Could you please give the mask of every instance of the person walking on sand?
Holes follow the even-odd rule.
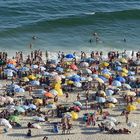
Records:
[[[77,101],[80,101],[80,94],[78,92],[77,97]]]
[[[69,95],[67,91],[65,94],[66,100],[66,104],[68,101]]]
[[[63,123],[62,126],[62,134],[65,134],[66,128],[66,123]]]

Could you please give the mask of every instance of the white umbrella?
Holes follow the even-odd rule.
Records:
[[[58,93],[55,89],[53,89],[48,92],[52,93],[54,96],[58,95]]]
[[[127,125],[132,128],[137,127],[137,124],[133,122],[129,122]]]
[[[81,62],[80,65],[80,67],[88,67],[90,65],[86,62]]]
[[[9,128],[13,128],[12,127],[8,120],[7,120],[3,118],[1,119],[0,120],[0,124],[5,126]]]
[[[41,117],[35,116],[33,119],[33,120],[43,122],[45,121],[45,119]]]
[[[38,67],[38,65],[31,65],[32,70],[33,69],[37,69]]]
[[[111,117],[107,116],[106,119],[111,121],[115,123],[118,121],[113,117]]]
[[[33,128],[40,129],[41,129],[41,126],[38,124],[32,124]]]
[[[77,87],[81,87],[83,85],[79,82],[74,82],[74,86]]]
[[[45,71],[46,69],[46,68],[42,66],[40,67],[41,71]]]
[[[107,100],[108,101],[113,103],[117,103],[118,102],[116,98],[112,97],[108,97]]]
[[[9,96],[4,97],[6,98],[5,104],[6,103],[13,103],[14,99]]]

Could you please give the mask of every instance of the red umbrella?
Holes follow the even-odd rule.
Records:
[[[45,97],[54,98],[54,95],[52,93],[48,92],[47,91],[44,95]]]
[[[70,68],[74,70],[78,70],[78,68],[75,64],[72,64],[71,63]]]

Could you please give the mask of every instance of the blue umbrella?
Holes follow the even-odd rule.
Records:
[[[24,92],[26,91],[22,88],[17,88],[16,87],[15,92]]]
[[[70,81],[71,80],[74,82],[80,82],[81,81],[81,77],[78,75],[72,75],[74,76],[70,77]]]
[[[106,102],[106,99],[102,97],[96,97],[96,101],[99,103],[103,103]]]
[[[132,71],[128,71],[128,75],[135,75],[135,72]]]
[[[126,81],[123,77],[119,76],[114,79],[122,83],[125,83]]]
[[[94,78],[98,78],[98,75],[96,74],[94,74],[90,77]]]
[[[121,82],[117,80],[115,80],[112,82],[112,86],[121,87]]]
[[[115,68],[116,71],[121,71],[122,69],[122,67],[118,66],[116,67]]]
[[[112,96],[114,92],[113,90],[109,89],[107,90],[106,91],[106,95],[108,96]]]
[[[108,82],[108,79],[101,75],[97,76],[102,79],[104,82]]]
[[[95,59],[91,58],[86,58],[85,61],[86,62],[90,63],[95,61]]]
[[[34,110],[38,107],[35,106],[37,105],[31,104],[30,103],[29,108]]]
[[[73,58],[76,57],[72,54],[68,54],[64,57],[69,58]]]
[[[25,67],[20,68],[19,70],[24,72],[25,71],[29,71],[30,69],[29,68],[24,66]]]
[[[29,83],[33,86],[37,86],[40,85],[40,82],[38,81],[32,81]]]
[[[14,68],[16,67],[12,64],[7,64],[7,68]]]
[[[63,68],[61,67],[57,67],[56,70],[60,72],[63,72]]]

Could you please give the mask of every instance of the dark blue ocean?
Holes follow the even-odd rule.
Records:
[[[140,0],[0,0],[0,50],[24,50],[22,51],[29,50],[29,46],[32,42],[32,49],[38,49],[52,51],[57,51],[61,50],[66,51],[76,51],[83,50],[87,51],[96,50],[103,50],[105,51],[117,49],[120,50],[124,49],[131,50],[136,50],[140,49]],[[93,32],[97,32],[100,40],[99,42],[96,42],[94,36],[92,36]],[[36,40],[32,40],[32,36],[36,36],[38,38]],[[126,42],[122,41],[125,37]],[[91,44],[89,41],[91,38]]]

